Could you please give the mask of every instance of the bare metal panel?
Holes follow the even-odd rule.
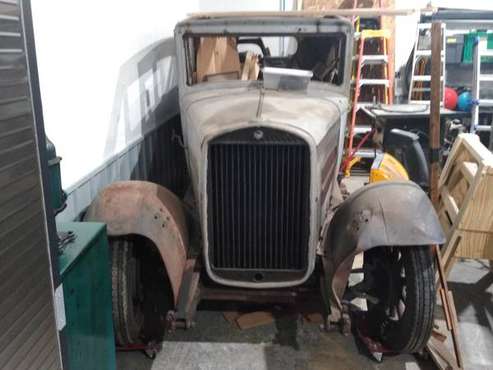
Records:
[[[45,213],[43,209],[42,190],[36,142],[36,135],[29,83],[27,63],[27,55],[25,51],[20,12],[20,5],[15,1],[0,0],[0,369],[56,369],[61,368],[52,296],[52,285],[47,243]]]

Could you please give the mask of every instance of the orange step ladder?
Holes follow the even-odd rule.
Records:
[[[352,58],[357,67],[353,69],[353,76],[352,83],[354,88],[348,135],[348,144],[346,154],[346,161],[344,162],[343,171],[347,171],[348,166],[358,154],[362,144],[369,138],[371,130],[369,126],[358,127],[357,122],[357,112],[364,106],[372,105],[375,101],[360,101],[361,91],[363,86],[378,87],[377,96],[373,95],[374,100],[379,103],[392,104],[393,97],[392,92],[392,79],[390,75],[390,65],[388,57],[388,45],[391,34],[389,30],[383,29],[376,30],[364,30],[359,33],[357,54]],[[363,76],[365,66],[380,66],[383,77],[375,78],[367,77]],[[365,54],[365,43],[376,38],[379,42],[379,50],[380,54]],[[356,134],[366,134],[357,146],[354,145],[354,139]],[[383,94],[380,93],[383,87]]]

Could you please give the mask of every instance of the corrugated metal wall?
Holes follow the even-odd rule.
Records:
[[[27,62],[20,7],[17,1],[0,0],[0,369],[55,369],[60,368],[59,350],[52,298],[52,285],[47,243],[45,211],[42,199],[42,190],[36,141],[36,134],[28,74]]]

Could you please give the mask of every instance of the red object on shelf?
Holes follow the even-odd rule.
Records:
[[[457,93],[453,88],[447,87],[445,88],[444,99],[444,107],[451,110],[455,110],[455,109],[457,105],[458,97]]]

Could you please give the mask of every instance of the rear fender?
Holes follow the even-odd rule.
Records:
[[[363,187],[347,198],[335,212],[328,229],[323,258],[326,285],[331,305],[341,309],[341,300],[348,281],[355,255],[376,247],[395,246],[418,246],[444,243],[445,239],[441,226],[433,207],[427,196],[418,185],[410,181],[399,182],[387,181],[368,185]]]
[[[181,202],[175,195],[165,188],[153,183],[141,181],[123,181],[114,183],[102,190],[89,207],[85,216],[85,221],[97,221],[107,223],[108,236],[120,236],[132,234],[136,234],[146,237],[154,242],[159,251],[168,275],[173,293],[175,304],[177,299],[186,262],[188,242],[188,237],[185,213]]]

